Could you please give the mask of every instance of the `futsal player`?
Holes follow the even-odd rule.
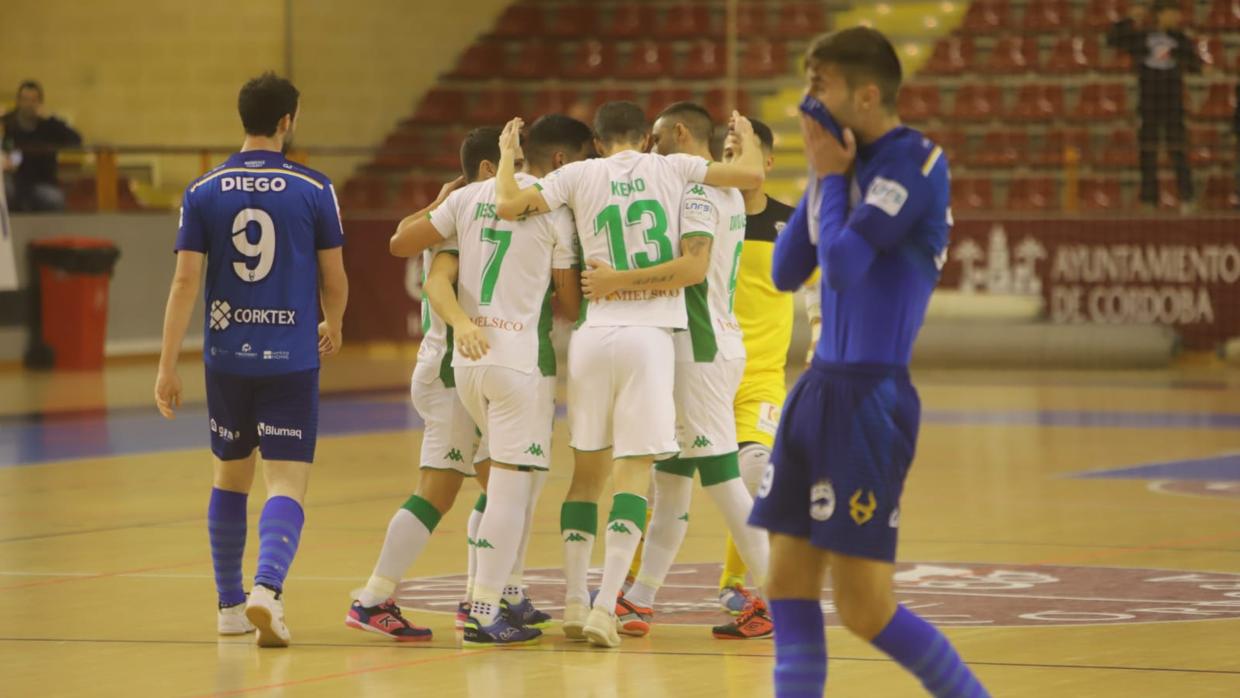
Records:
[[[893,579],[901,494],[916,443],[921,403],[907,373],[911,350],[944,261],[951,224],[948,165],[940,147],[900,122],[895,106],[902,75],[897,53],[881,32],[857,27],[817,38],[806,53],[808,92],[822,102],[845,130],[842,143],[808,116],[802,126],[821,201],[802,200],[776,245],[771,278],[784,292],[799,289],[816,267],[821,268],[823,327],[811,366],[789,394],[772,455],[772,465],[759,491],[750,522],[771,531],[771,572],[768,588],[775,624],[775,693],[778,698],[822,697],[827,677],[827,656],[820,598],[827,573],[831,575],[834,602],[844,626],[912,672],[933,696],[975,698],[988,694],[950,643],[937,629],[895,601]],[[850,206],[850,170],[856,195]]]
[[[320,356],[338,352],[348,289],[342,258],[343,234],[335,192],[327,176],[285,159],[299,114],[299,92],[288,80],[267,73],[244,84],[237,105],[246,136],[240,151],[186,188],[181,207],[175,272],[167,304],[155,397],[160,412],[170,420],[183,397],[176,366],[206,262],[205,373],[214,478],[207,519],[218,598],[218,631],[225,635],[257,631],[258,646],[286,647],[290,640],[282,599],[285,580],[298,548],[304,520],[303,505],[317,436]],[[248,600],[241,576],[247,525],[247,497],[254,475],[257,450],[262,456],[268,497],[259,520],[258,568]],[[320,304],[325,320],[318,323]]]

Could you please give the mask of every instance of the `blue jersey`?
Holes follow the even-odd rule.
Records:
[[[817,250],[810,239],[807,197],[802,200],[776,245],[772,274],[777,287],[788,292],[801,286],[817,264],[822,270],[822,333],[814,354],[823,362],[906,366],[945,258],[951,221],[948,164],[942,149],[911,128],[899,127],[858,150],[852,192],[845,176],[827,176],[820,184],[823,194],[818,213]]]
[[[204,360],[208,367],[219,372],[254,376],[273,375],[318,368],[317,331],[318,319],[318,250],[343,246],[343,233],[334,190],[328,177],[287,160],[278,152],[256,150],[238,153],[190,185],[184,194],[176,248],[207,254]]]

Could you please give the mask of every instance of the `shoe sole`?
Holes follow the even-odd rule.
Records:
[[[259,606],[249,606],[245,613],[248,620],[255,626],[257,633],[256,643],[259,647],[272,648],[281,648],[288,647],[290,641],[286,638],[282,638],[273,630],[273,615],[269,609]]]
[[[345,625],[351,628],[368,632],[382,636],[398,642],[424,642],[433,640],[431,633],[424,636],[398,636],[390,634],[356,620],[350,616],[346,616]]]
[[[527,646],[536,644],[540,642],[542,636],[538,636],[530,639],[517,642],[506,642],[502,643],[494,642],[483,642],[462,640],[463,647],[478,648],[506,648]]]
[[[610,634],[606,628],[597,628],[586,624],[583,628],[583,633],[587,641],[593,646],[607,648],[615,648],[620,646],[620,642],[619,635],[613,627]]]
[[[218,630],[218,636],[228,637],[241,636],[252,634],[255,630],[254,628],[243,630]]]
[[[630,621],[625,621],[621,620],[618,632],[623,635],[634,637],[643,637],[649,634],[651,627],[649,623],[640,620]]]
[[[722,640],[744,640],[767,639],[773,638],[773,632],[769,632],[762,635],[751,636],[747,636],[726,634],[712,633],[714,638]]]

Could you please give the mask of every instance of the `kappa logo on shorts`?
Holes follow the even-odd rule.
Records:
[[[821,480],[812,486],[810,492],[810,517],[817,521],[828,521],[834,512],[836,500],[834,490],[830,480]]]
[[[877,508],[877,501],[872,490],[863,492],[867,497],[867,501],[862,503],[863,490],[859,489],[850,497],[850,515],[856,524],[859,526],[866,524],[872,519]]]
[[[532,443],[524,452],[526,454],[533,455],[537,457],[542,457],[545,455],[541,445],[536,443]]]
[[[462,454],[458,449],[452,448],[444,457],[445,459],[450,461],[457,462],[463,462],[464,459]]]
[[[467,546],[470,547],[474,547],[476,546],[476,542],[474,539],[467,536]]]
[[[495,549],[493,545],[486,539],[481,538],[476,540],[475,547],[480,550],[483,549]]]
[[[710,447],[713,445],[709,438],[704,435],[698,435],[694,440],[692,446],[694,448],[705,448]]]

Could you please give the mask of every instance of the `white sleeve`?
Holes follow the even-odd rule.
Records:
[[[571,213],[566,209],[560,209],[545,217],[554,231],[554,243],[552,259],[552,269],[571,269],[579,267],[580,260],[577,249],[575,222]]]
[[[719,209],[703,185],[699,184],[691,184],[686,187],[682,199],[680,218],[681,237],[700,235],[714,237],[719,221]]]
[[[571,163],[554,171],[534,184],[540,191],[545,201],[552,210],[565,206],[571,206],[573,192],[580,177],[581,163]]]
[[[428,214],[431,224],[442,237],[446,239],[455,237],[458,232],[457,213],[459,202],[464,198],[458,195],[460,190],[452,192],[445,201]]]
[[[432,258],[441,253],[451,253],[459,256],[460,245],[458,236],[454,235],[447,238],[442,242],[436,245],[431,248],[432,254]]]
[[[705,179],[709,161],[701,157],[685,154],[673,154],[665,157],[679,176],[686,182],[702,183]]]

